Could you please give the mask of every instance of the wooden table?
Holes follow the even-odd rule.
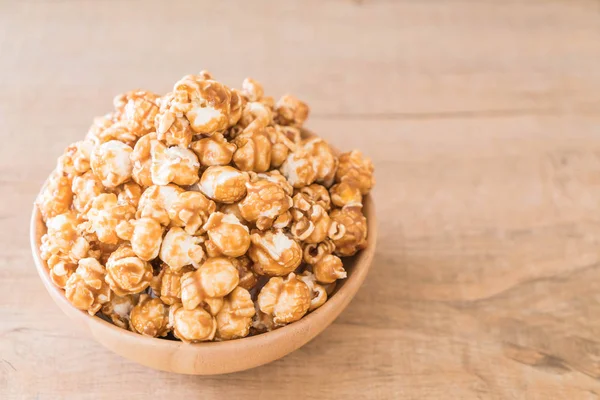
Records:
[[[170,2],[113,1],[5,2],[0,3],[0,243],[0,399],[272,398],[527,399],[594,399],[600,397],[600,3],[596,0],[527,1],[457,0],[398,1],[311,1],[299,2]],[[238,86],[246,75],[261,80],[269,94],[294,93],[312,106],[308,126],[343,149],[360,148],[374,160],[377,170],[375,197],[378,208],[380,240],[372,272],[356,298],[333,326],[304,348],[268,366],[232,375],[213,377],[181,376],[150,370],[117,357],[78,331],[50,300],[34,270],[28,242],[28,220],[34,196],[65,145],[83,137],[93,116],[109,111],[113,95],[138,86],[165,93],[180,76],[207,68],[227,84]]]

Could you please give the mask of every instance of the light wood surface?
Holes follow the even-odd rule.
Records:
[[[0,1],[0,244],[0,399],[205,398],[593,399],[600,397],[600,3],[596,0],[526,0],[318,1],[299,2]],[[52,302],[35,271],[28,244],[28,217],[35,194],[64,147],[83,136],[93,116],[109,110],[114,94],[137,87],[165,92],[179,76],[206,68],[228,84],[238,85],[246,75],[264,82],[266,91],[276,96],[291,91],[313,107],[308,126],[342,149],[360,148],[375,161],[378,184],[374,194],[379,220],[379,243],[372,270],[355,299],[333,325],[305,347],[275,363],[246,372],[209,378],[184,376],[153,371],[113,355],[77,330]]]

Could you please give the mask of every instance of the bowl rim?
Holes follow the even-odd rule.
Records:
[[[78,316],[84,321],[95,324],[100,328],[110,330],[128,339],[154,346],[159,346],[172,349],[184,346],[196,349],[209,348],[213,349],[218,348],[255,345],[262,346],[284,338],[294,331],[298,333],[309,330],[312,321],[317,319],[320,315],[338,312],[332,321],[323,326],[322,331],[341,313],[361,286],[370,268],[375,251],[377,239],[377,223],[375,207],[370,193],[363,198],[363,210],[367,220],[367,229],[368,233],[367,246],[352,257],[353,261],[353,267],[341,287],[319,308],[309,313],[299,320],[268,332],[231,340],[188,343],[178,340],[170,340],[142,335],[117,326],[97,316],[78,309],[67,300],[63,289],[59,288],[51,281],[46,261],[42,260],[40,253],[41,239],[45,225],[38,207],[34,202],[30,223],[30,244],[36,268],[47,290],[52,291],[51,296],[55,301],[59,301],[64,305],[78,313],[71,313]]]

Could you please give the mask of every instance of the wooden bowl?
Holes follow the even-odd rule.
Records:
[[[377,236],[375,211],[372,198],[368,195],[363,203],[368,225],[368,247],[353,257],[344,259],[344,265],[348,273],[348,278],[339,283],[336,291],[326,303],[300,320],[273,331],[258,335],[230,341],[187,344],[182,342],[148,337],[122,329],[98,317],[94,317],[72,306],[65,296],[64,291],[54,285],[50,279],[46,262],[40,258],[40,249],[41,237],[47,230],[36,205],[31,218],[30,235],[31,247],[37,270],[49,294],[62,311],[88,331],[93,338],[112,351],[126,358],[156,369],[185,374],[207,375],[229,373],[253,368],[276,360],[290,353],[304,345],[325,329],[342,311],[349,303],[365,279],[374,255]]]

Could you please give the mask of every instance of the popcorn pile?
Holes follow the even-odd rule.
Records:
[[[362,200],[374,184],[372,163],[355,150],[337,157],[323,138],[303,137],[301,128],[309,112],[307,105],[290,95],[283,96],[277,103],[263,94],[262,86],[253,79],[245,79],[239,92],[214,80],[208,72],[183,77],[167,95],[161,97],[149,91],[132,91],[114,98],[115,111],[95,120],[85,139],[68,146],[36,201],[48,231],[42,238],[41,255],[48,265],[50,277],[74,306],[93,315],[98,313],[118,326],[147,336],[177,338],[185,342],[235,339],[275,329],[298,320],[323,304],[334,290],[337,280],[347,278],[341,257],[352,256],[367,244],[367,223],[362,211]]]

